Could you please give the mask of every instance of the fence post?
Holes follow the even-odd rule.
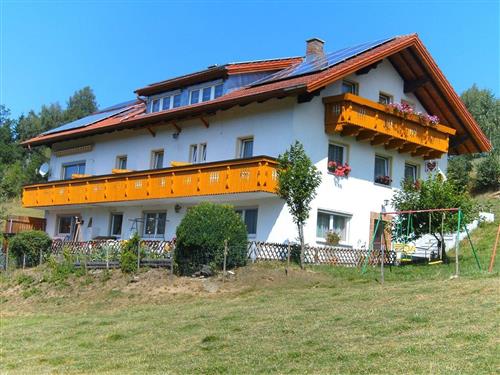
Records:
[[[6,252],[5,265],[5,269],[6,273],[8,272],[9,260],[9,244],[7,240],[6,243]]]
[[[40,265],[42,265],[43,258],[42,249],[40,249],[39,264]]]
[[[288,272],[290,265],[291,247],[290,242],[291,241],[287,240],[287,263],[286,272],[285,272],[288,277]]]
[[[381,250],[381,284],[384,284],[384,269],[385,251],[385,247],[382,243]]]
[[[25,253],[23,251],[23,267],[22,265],[23,271],[25,269],[26,257]]]
[[[170,269],[170,278],[173,279],[174,267],[174,257],[176,246],[174,242],[171,252],[171,256]]]
[[[139,271],[140,267],[140,242],[138,242],[137,249],[137,272]]]
[[[318,249],[316,246],[314,256],[314,261],[317,266],[319,263],[318,253]]]
[[[109,270],[109,249],[107,245],[106,248],[106,269]]]
[[[226,274],[226,265],[228,249],[227,239],[225,240],[224,241],[224,247],[223,270],[223,283],[225,282]]]

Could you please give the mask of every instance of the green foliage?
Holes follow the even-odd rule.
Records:
[[[278,171],[278,182],[277,193],[286,203],[292,216],[294,222],[297,226],[301,248],[301,265],[303,268],[304,260],[304,242],[303,227],[309,216],[311,202],[315,198],[317,189],[321,183],[321,172],[319,172],[305,152],[302,144],[297,140],[286,152],[278,157],[279,166]]]
[[[23,148],[20,143],[41,133],[66,123],[88,115],[96,111],[97,107],[93,92],[88,86],[74,93],[69,99],[67,108],[63,110],[58,103],[43,105],[38,113],[32,110],[16,119],[10,118],[10,111],[0,104],[0,194],[8,198],[13,198],[20,195],[22,185],[41,182],[46,180],[37,173],[39,166],[50,159],[50,148],[43,146],[34,148],[30,150]]]
[[[475,84],[470,88],[462,93],[461,98],[467,108],[478,123],[483,131],[492,143],[494,149],[499,150],[500,148],[500,99],[496,98],[493,92],[488,89],[479,89]]]
[[[247,254],[247,230],[240,216],[234,210],[233,206],[208,203],[203,203],[189,209],[177,229],[176,239],[175,261],[181,274],[188,275],[200,270],[202,265],[208,265],[216,269],[222,269],[224,253],[224,239],[228,244],[227,265],[228,269],[246,264]]]
[[[84,274],[85,270],[83,266],[77,269],[75,266],[75,258],[71,253],[68,248],[63,248],[62,259],[57,260],[54,256],[50,256],[47,263],[50,271],[48,278],[48,282],[58,285],[65,285],[68,277],[74,274],[80,276]]]
[[[137,255],[140,244],[140,238],[137,232],[128,240],[123,242],[120,257],[120,267],[123,273],[132,273],[137,272],[137,263],[138,259]]]
[[[28,287],[35,282],[35,280],[33,276],[23,273],[17,276],[16,283],[24,288]]]
[[[475,183],[475,187],[477,191],[482,191],[493,190],[495,191],[500,189],[500,154],[495,152],[491,152],[483,159],[479,163],[477,167],[477,174]]]
[[[408,182],[403,182],[401,190],[397,190],[392,200],[392,204],[396,211],[419,210],[453,208],[461,208],[462,212],[462,224],[471,223],[478,215],[477,208],[467,191],[457,191],[453,182],[448,180],[444,181],[440,176],[432,176],[425,180],[414,183]],[[458,213],[449,213],[435,212],[430,214],[428,213],[417,213],[409,215],[399,215],[393,223],[393,239],[399,241],[405,242],[415,240],[427,234],[432,234],[441,242],[441,228],[443,223],[444,233],[456,232],[458,223]],[[409,234],[407,236],[407,228],[410,228]],[[411,216],[411,224],[409,222]]]
[[[9,242],[9,248],[12,254],[16,256],[18,264],[22,264],[23,255],[26,255],[26,265],[31,266],[39,264],[40,256],[40,252],[44,257],[48,252],[51,245],[51,239],[44,231],[27,231],[16,234]]]
[[[468,155],[461,155],[459,156],[453,156],[448,159],[447,178],[453,183],[458,190],[467,190],[469,186],[470,182],[470,174],[473,168],[470,156]]]

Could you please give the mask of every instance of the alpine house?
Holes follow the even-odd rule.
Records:
[[[25,146],[49,145],[52,150],[48,182],[24,187],[23,205],[46,210],[46,231],[54,238],[89,240],[97,238],[128,238],[136,231],[145,239],[171,239],[188,208],[204,201],[231,204],[243,217],[251,239],[274,242],[296,239],[297,235],[286,205],[275,193],[277,179],[275,158],[297,140],[301,142],[309,156],[322,173],[322,181],[304,232],[306,243],[322,245],[329,230],[340,236],[340,245],[358,248],[368,244],[376,217],[404,179],[416,180],[436,171],[446,171],[448,154],[462,154],[489,151],[490,144],[418,37],[413,34],[380,40],[328,53],[324,53],[324,42],[318,39],[307,40],[305,56],[234,63],[210,67],[201,71],[152,84],[135,91],[138,99],[105,109],[87,117],[46,132],[26,141]]]

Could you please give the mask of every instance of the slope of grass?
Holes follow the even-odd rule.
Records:
[[[4,203],[0,203],[1,207],[5,210],[7,215],[27,216],[43,218],[44,216],[44,211],[39,209],[27,208],[22,207],[22,203],[21,203],[20,199],[13,199]]]

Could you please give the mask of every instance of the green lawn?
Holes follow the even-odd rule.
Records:
[[[478,270],[467,245],[463,242],[460,255],[461,277],[453,280],[454,265],[410,266],[387,269],[385,285],[380,285],[378,269],[371,269],[364,275],[354,268],[309,267],[305,272],[295,268],[285,277],[282,263],[262,263],[240,269],[231,281],[169,278],[164,270],[143,271],[135,281],[119,272],[75,276],[56,284],[49,282],[46,268],[0,276],[1,343],[0,374],[67,373],[71,374],[92,373],[117,374],[141,373],[266,374],[272,373],[353,374],[492,374],[500,373],[500,259],[492,274]],[[472,235],[483,266],[487,267],[498,223],[484,225]]]

